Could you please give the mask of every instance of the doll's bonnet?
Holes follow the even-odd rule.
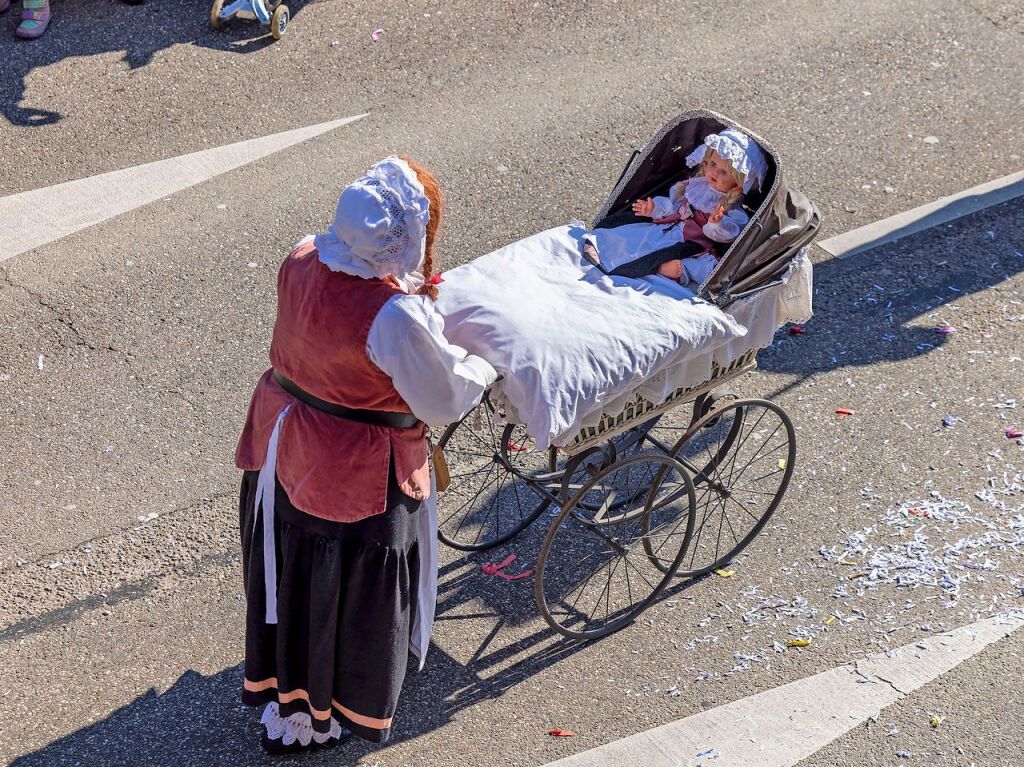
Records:
[[[767,161],[762,150],[751,137],[736,129],[729,128],[717,133],[708,135],[704,140],[686,159],[687,167],[693,167],[702,162],[709,148],[715,150],[720,156],[729,161],[732,165],[743,177],[743,193],[748,193],[753,188],[761,188],[767,172]]]
[[[421,269],[424,260],[427,224],[429,220],[429,201],[415,172],[406,162],[392,155],[371,166],[364,175],[347,186],[341,193],[333,222],[328,232],[314,237],[313,242],[319,253],[319,259],[333,271],[340,271],[367,279],[392,276],[401,279]]]

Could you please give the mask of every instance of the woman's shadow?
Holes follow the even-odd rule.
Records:
[[[0,36],[4,74],[0,79],[0,106],[5,117],[15,126],[32,127],[54,124],[62,118],[61,113],[43,108],[20,106],[26,91],[26,80],[34,70],[48,67],[66,59],[121,51],[131,70],[147,67],[155,54],[176,44],[188,43],[206,48],[243,54],[258,50],[274,42],[267,28],[254,21],[232,20],[219,30],[210,28],[209,17],[212,0],[151,0],[143,5],[131,6],[116,0],[78,0],[74,2],[56,0],[53,5],[53,20],[49,29],[41,39],[33,41],[16,41],[13,32],[18,6],[14,6],[0,25]],[[312,0],[288,0],[287,4],[293,18]]]
[[[259,744],[259,710],[241,704],[242,667],[237,665],[208,676],[189,669],[163,694],[151,689],[99,720],[12,761],[12,767],[49,767],[53,765],[160,765],[201,764],[205,767],[292,763],[265,756]],[[486,603],[488,616],[507,610],[468,661],[457,659],[435,644],[431,646],[424,669],[416,672],[416,662],[411,659],[390,744],[395,745],[445,726],[460,711],[502,696],[507,690],[587,646],[558,638],[548,629],[524,632],[514,641],[492,651],[489,646],[501,630],[525,617],[503,597],[480,588],[479,563],[467,556],[441,568],[439,632],[446,620],[472,620],[475,616],[450,614],[473,597]],[[337,749],[300,755],[302,764],[355,764],[365,755],[372,765],[382,748],[354,739]]]

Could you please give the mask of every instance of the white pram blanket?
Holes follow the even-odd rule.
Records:
[[[777,287],[732,306],[729,315],[670,280],[657,276],[644,280],[605,276],[580,255],[584,228],[563,226],[530,236],[445,273],[437,305],[445,320],[445,335],[450,341],[488,360],[504,377],[491,392],[492,401],[504,407],[510,420],[524,424],[540,449],[569,443],[581,427],[597,422],[603,412],[615,413],[637,392],[659,404],[677,387],[700,383],[710,376],[712,359],[724,365],[755,345],[770,345],[775,329],[788,320],[803,321],[810,315],[810,263],[803,254],[797,259],[806,263],[804,289],[786,299]],[[744,320],[758,326],[751,335]]]

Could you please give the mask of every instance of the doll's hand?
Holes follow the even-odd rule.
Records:
[[[647,198],[646,200],[638,200],[633,203],[632,209],[635,214],[640,216],[649,217],[653,215],[655,208],[655,204],[651,198]]]
[[[679,280],[682,275],[682,264],[680,259],[675,260],[663,263],[658,269],[658,274],[674,280]]]
[[[724,206],[720,206],[709,216],[709,223],[717,224],[721,221],[725,214]]]

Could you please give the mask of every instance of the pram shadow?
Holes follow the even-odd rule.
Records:
[[[817,374],[838,369],[909,360],[948,344],[953,336],[935,331],[938,326],[952,326],[963,334],[971,329],[959,324],[957,310],[945,308],[952,302],[999,285],[1024,269],[1024,249],[1019,232],[1024,231],[1024,197],[1010,200],[965,217],[867,248],[844,258],[832,258],[814,266],[816,316],[805,326],[806,335],[789,336],[783,330],[773,346],[758,353],[759,368],[796,377],[765,397],[771,398],[787,391]]]
[[[210,28],[209,15],[212,0],[153,0],[140,6],[128,6],[118,0],[79,0],[79,2],[56,2],[53,7],[54,19],[44,38],[30,43],[15,40],[13,33],[14,11],[3,21],[6,49],[3,55],[5,75],[0,80],[0,109],[12,125],[24,127],[46,126],[57,122],[64,116],[54,110],[19,105],[25,96],[27,78],[34,70],[47,67],[67,59],[120,52],[131,70],[146,67],[157,53],[177,44],[186,44],[235,53],[251,53],[274,42],[267,29],[254,22],[230,23],[218,31]],[[317,0],[289,0],[288,5],[293,19],[307,5]]]

